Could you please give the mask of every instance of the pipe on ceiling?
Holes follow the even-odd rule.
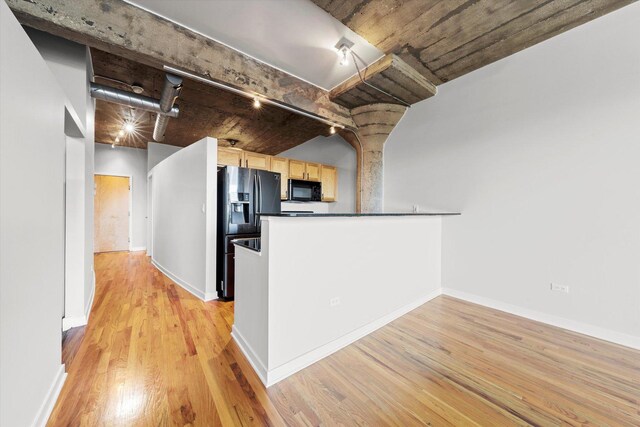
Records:
[[[153,98],[125,91],[91,82],[90,87],[90,93],[93,98],[122,105],[140,109],[151,112],[170,117],[177,117],[179,113],[179,106],[173,106],[165,111],[161,106],[161,102]]]
[[[182,89],[182,78],[172,74],[166,74],[164,85],[159,103],[161,113],[157,115],[155,126],[153,132],[153,139],[159,142],[164,140],[164,135],[168,124],[169,118],[168,112],[173,110],[175,102],[179,95]]]

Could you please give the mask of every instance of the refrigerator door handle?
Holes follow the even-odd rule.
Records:
[[[261,213],[263,209],[263,196],[262,185],[262,181],[259,174],[257,174],[259,190],[259,208]]]
[[[257,208],[258,200],[257,201],[258,188],[257,175],[253,174],[253,198],[252,203],[253,207],[252,212],[253,210],[253,226],[257,225],[257,216],[256,214],[258,210]]]

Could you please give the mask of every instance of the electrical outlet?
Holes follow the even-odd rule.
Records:
[[[330,300],[330,306],[333,307],[340,305],[340,299],[339,297],[335,297]]]
[[[550,287],[551,291],[567,293],[568,295],[569,291],[569,286],[557,284],[555,283],[551,283]]]

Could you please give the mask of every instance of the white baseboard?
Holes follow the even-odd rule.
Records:
[[[142,251],[146,251],[146,246],[140,246],[138,247],[130,247],[129,251],[132,252]]]
[[[243,335],[238,330],[235,325],[232,325],[232,330],[231,335],[234,340],[253,368],[263,383],[263,384],[268,385],[267,376],[267,369],[265,365],[245,339]]]
[[[65,371],[65,365],[61,364],[42,404],[36,416],[32,425],[35,427],[45,427],[54,407],[61,390],[66,379],[67,374]]]
[[[212,300],[217,299],[217,294],[213,294],[208,292],[203,292],[180,278],[158,263],[155,259],[151,258],[151,261],[154,266],[173,281],[186,290],[195,296],[204,301],[208,301]]]
[[[90,292],[89,303],[85,308],[85,312],[83,316],[67,317],[62,318],[62,330],[66,331],[72,328],[83,326],[87,324],[90,316],[91,310],[93,304],[95,293],[95,272],[93,272],[93,283]]]
[[[95,272],[93,272],[93,283],[91,288],[90,291],[89,303],[88,303],[86,308],[85,309],[85,317],[87,322],[87,324],[89,319],[95,296],[96,280]]]
[[[269,387],[301,370],[314,363],[330,355],[391,322],[440,295],[442,290],[438,289],[400,308],[337,339],[299,356],[292,360],[280,366],[271,369],[267,369],[262,362],[244,339],[242,335],[234,326],[232,329],[232,336],[266,387]]]
[[[529,319],[600,339],[635,349],[640,349],[640,337],[630,335],[564,318],[506,303],[496,300],[448,288],[443,288],[442,293],[449,296],[512,314]]]
[[[84,316],[77,316],[75,317],[64,317],[62,320],[62,330],[65,331],[69,330],[69,329],[86,325],[88,323],[88,319]]]

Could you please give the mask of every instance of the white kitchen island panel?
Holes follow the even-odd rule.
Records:
[[[439,295],[441,286],[441,216],[397,215],[381,216],[321,216],[265,216],[262,220],[262,238],[260,252],[238,246],[236,252],[236,276],[235,319],[232,335],[265,384],[269,386],[351,343]]]

